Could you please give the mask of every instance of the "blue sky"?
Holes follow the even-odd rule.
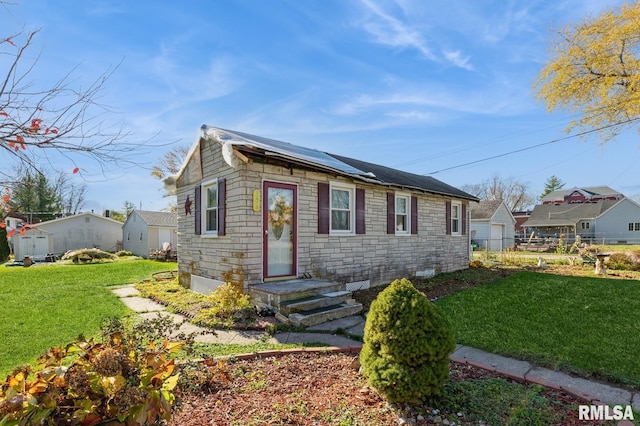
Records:
[[[74,81],[84,86],[109,69],[118,67],[104,86],[102,101],[114,111],[105,119],[125,123],[129,131],[128,144],[151,140],[157,147],[148,150],[141,167],[111,170],[107,180],[82,170],[90,190],[86,209],[122,209],[125,199],[147,210],[159,210],[167,205],[160,181],[151,177],[148,171],[173,144],[192,146],[203,124],[254,134],[422,174],[429,174],[453,186],[481,183],[496,175],[526,183],[535,197],[541,193],[546,179],[555,174],[570,187],[608,185],[632,197],[640,193],[640,179],[636,169],[640,155],[637,133],[634,128],[602,147],[597,139],[573,138],[547,143],[567,136],[564,130],[571,117],[561,112],[548,113],[532,96],[532,84],[546,59],[552,29],[599,14],[605,8],[618,7],[623,1],[553,0],[544,1],[420,0],[163,1],[28,0],[1,11],[3,24],[14,29],[40,29],[31,52],[41,54],[34,75],[46,82],[73,70]]]

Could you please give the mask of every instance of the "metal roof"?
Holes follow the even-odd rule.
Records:
[[[375,184],[412,189],[435,194],[450,196],[473,201],[479,201],[476,197],[429,176],[413,174],[388,167],[295,145],[290,143],[230,130],[222,129],[210,126],[202,126],[203,137],[214,138],[220,142],[223,146],[227,144],[240,150],[249,149],[252,153],[269,158],[278,158],[324,171],[329,171]]]
[[[261,149],[269,156],[275,156],[279,155],[285,158],[293,158],[314,164],[321,165],[334,170],[350,174],[367,174],[340,161],[326,153],[315,149],[294,145],[290,143],[230,130],[222,129],[209,126],[203,126],[203,132],[208,136],[213,136],[221,142],[237,146],[252,147]]]

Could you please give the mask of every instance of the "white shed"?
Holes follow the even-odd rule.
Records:
[[[123,249],[131,252],[137,256],[148,257],[151,250],[156,250],[163,249],[163,243],[169,243],[174,249],[177,245],[177,226],[178,218],[176,212],[162,212],[138,210],[134,210],[129,215],[122,228]]]
[[[26,256],[34,260],[44,260],[47,254],[53,253],[53,239],[51,233],[39,228],[31,228],[26,230],[23,234],[19,232],[15,234],[12,238],[14,246],[14,259],[17,261],[23,261]]]
[[[504,202],[500,200],[493,201],[484,201],[475,205],[471,205],[471,210],[470,229],[472,242],[482,249],[487,249],[491,251],[500,251],[515,245],[515,225],[516,221],[512,214]]]
[[[114,252],[119,249],[119,243],[122,237],[122,223],[109,218],[91,213],[83,213],[75,215],[69,216],[40,223],[36,225],[38,229],[46,231],[50,233],[53,239],[53,253],[60,255],[70,250],[74,250],[86,248],[97,248],[101,250]]]

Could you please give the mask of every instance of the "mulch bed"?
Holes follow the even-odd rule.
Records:
[[[372,388],[368,386],[358,370],[358,354],[317,352],[302,352],[263,357],[257,356],[230,362],[223,367],[225,374],[220,375],[220,367],[216,364],[207,367],[219,377],[228,377],[230,381],[220,380],[204,389],[178,394],[180,403],[170,423],[177,426],[226,425],[327,425],[338,424],[361,425],[396,425],[408,422],[417,425],[450,424],[463,425],[480,424],[466,419],[463,413],[434,412],[432,408],[411,406],[392,407]],[[543,393],[561,417],[563,425],[596,424],[592,422],[578,422],[577,404],[586,403],[564,393],[546,389]],[[467,380],[501,377],[497,374],[464,364],[451,363],[451,380]]]
[[[358,370],[358,354],[307,351],[300,353],[283,351],[280,355],[254,356],[228,362],[221,373],[217,364],[205,367],[217,371],[217,377],[227,377],[230,381],[219,380],[203,388],[187,391],[178,391],[178,404],[170,424],[178,426],[213,425],[358,425],[396,425],[400,424],[427,425],[476,425],[485,423],[466,419],[463,413],[451,413],[441,412],[432,407],[406,405],[402,407],[390,406],[376,390],[368,386]],[[577,405],[589,403],[569,394],[546,388],[542,393],[562,420],[561,425],[593,425],[613,423],[578,420]],[[486,280],[449,280],[433,286],[424,286],[420,289],[432,300],[479,285],[485,285],[517,271],[496,269],[494,278]],[[450,366],[451,380],[458,381],[499,378],[524,386],[510,378],[474,366],[452,362]],[[381,289],[357,291],[353,296],[368,306]],[[574,267],[566,271],[555,269],[560,273],[581,275]]]

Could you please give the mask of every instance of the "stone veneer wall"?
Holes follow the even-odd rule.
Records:
[[[437,273],[455,271],[469,266],[469,235],[445,235],[445,203],[448,198],[413,192],[418,198],[418,234],[397,236],[386,234],[386,193],[394,190],[380,186],[357,182],[316,172],[257,163],[245,164],[239,161],[236,169],[229,167],[222,158],[219,144],[205,141],[201,147],[202,169],[200,174],[199,156],[195,156],[185,171],[178,186],[178,204],[179,208],[178,235],[179,268],[181,283],[188,286],[190,274],[226,281],[253,283],[262,281],[262,212],[252,211],[254,189],[262,190],[262,181],[267,180],[298,185],[298,275],[308,273],[315,277],[334,280],[342,283],[367,280],[373,285],[381,285],[401,277],[413,277],[417,271],[432,269]],[[318,182],[349,182],[365,190],[366,234],[344,236],[317,234],[317,200]],[[210,238],[194,235],[194,205],[191,214],[185,214],[184,206],[187,195],[194,201],[195,185],[214,178],[226,178],[226,236]]]

